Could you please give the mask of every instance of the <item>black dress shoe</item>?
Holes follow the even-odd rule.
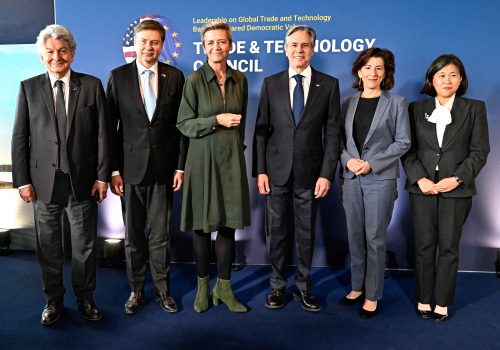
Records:
[[[156,294],[156,300],[160,302],[160,305],[164,311],[172,313],[174,313],[178,311],[177,306],[174,299],[170,297],[167,290],[165,290]]]
[[[59,320],[64,310],[64,305],[61,303],[57,303],[54,301],[49,301],[45,307],[42,313],[41,320],[41,324],[46,326],[50,325]]]
[[[84,299],[82,300],[77,301],[77,306],[80,313],[82,317],[86,320],[93,322],[97,322],[101,320],[102,319],[102,315],[98,308],[92,299]]]
[[[416,311],[418,316],[423,319],[428,319],[433,317],[433,312],[429,310],[419,310],[417,307]]]
[[[373,317],[377,315],[379,311],[378,306],[377,304],[377,308],[373,311],[371,311],[364,309],[362,306],[359,310],[359,313],[360,317],[364,319],[368,319]]]
[[[445,315],[434,312],[432,318],[433,318],[435,322],[440,323],[446,321],[448,318],[448,314],[445,314]]]
[[[320,311],[320,307],[318,303],[315,298],[310,291],[306,290],[301,290],[295,289],[293,293],[293,296],[295,300],[299,301],[301,308],[306,311],[313,312],[318,312]]]
[[[285,293],[284,289],[276,289],[272,288],[270,293],[267,297],[265,304],[265,307],[271,309],[278,309],[283,307],[284,305]]]
[[[125,314],[135,314],[140,308],[144,297],[144,293],[143,291],[139,291],[137,292],[132,292],[129,297],[124,306],[124,310]]]
[[[356,304],[364,300],[364,296],[362,292],[359,296],[353,299],[347,298],[347,295],[343,297],[340,301],[340,304],[344,306],[351,306]]]

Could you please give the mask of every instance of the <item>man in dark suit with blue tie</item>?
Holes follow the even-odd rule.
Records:
[[[76,43],[69,30],[59,25],[49,25],[38,36],[37,43],[41,58],[47,69],[47,73],[22,81],[19,92],[12,141],[13,185],[19,188],[21,198],[28,203],[33,203],[35,217],[37,252],[42,271],[43,289],[46,301],[41,320],[42,325],[50,325],[59,319],[64,309],[63,299],[65,291],[62,279],[62,273],[64,258],[62,250],[62,222],[64,211],[68,216],[71,232],[72,258],[72,282],[79,310],[83,317],[90,321],[99,321],[102,316],[93,299],[96,281],[97,203],[105,199],[109,177],[109,125],[104,90],[99,79],[92,76],[72,71],[70,67],[75,55]]]
[[[185,138],[181,136],[176,127],[177,114],[181,99],[184,77],[181,71],[171,66],[158,61],[165,39],[165,30],[161,24],[153,20],[144,20],[136,26],[134,36],[134,42],[137,58],[134,62],[116,68],[110,74],[107,87],[108,102],[114,133],[112,165],[113,169],[111,187],[113,193],[121,197],[126,230],[125,237],[125,248],[127,267],[127,272],[131,293],[125,304],[124,310],[126,314],[134,314],[140,309],[144,295],[146,262],[149,255],[150,269],[160,305],[166,312],[177,312],[177,306],[169,291],[168,280],[170,265],[170,249],[169,226],[173,193],[181,188],[183,181],[183,172],[188,144]]]
[[[266,196],[266,234],[269,256],[272,267],[271,290],[264,305],[268,308],[277,309],[284,306],[285,287],[287,283],[284,269],[288,235],[287,226],[289,209],[293,204],[297,265],[294,296],[304,310],[315,312],[321,309],[311,291],[310,271],[314,246],[317,200],[326,196],[333,180],[339,155],[340,131],[340,106],[338,80],[311,68],[310,61],[313,54],[316,35],[315,30],[307,26],[294,26],[287,32],[285,46],[289,64],[288,69],[265,79],[262,86],[253,144],[253,175],[257,177],[257,184],[259,193]]]

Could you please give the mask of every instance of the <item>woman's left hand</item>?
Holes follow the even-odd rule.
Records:
[[[457,182],[456,178],[452,177],[448,177],[441,180],[437,183],[436,182],[435,188],[440,192],[449,192],[453,190],[458,187],[459,183]]]
[[[228,113],[224,113],[216,116],[217,123],[225,127],[229,128],[238,126],[241,122],[241,115],[237,114]]]
[[[371,168],[370,164],[366,161],[360,160],[362,161],[362,165],[355,171],[355,175],[358,176],[365,174],[366,174],[370,173],[372,169]]]

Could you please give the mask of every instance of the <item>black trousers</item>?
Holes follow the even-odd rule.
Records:
[[[309,189],[297,188],[291,183],[281,186],[271,185],[271,193],[266,196],[266,238],[268,251],[272,269],[272,276],[270,280],[271,287],[277,289],[281,289],[285,288],[287,283],[285,273],[285,261],[291,234],[288,228],[289,215],[291,207],[293,207],[294,217],[294,230],[297,266],[295,277],[295,284],[298,289],[303,290],[308,290],[311,284],[310,277],[310,272],[314,248],[317,206],[317,202],[314,197],[314,189]]]
[[[146,262],[149,254],[149,262],[152,278],[156,289],[160,292],[168,289],[168,280],[170,268],[170,244],[169,225],[173,195],[171,185],[145,182],[139,185],[133,185],[125,184],[125,194],[122,198],[122,206],[124,210],[124,220],[126,229],[125,240],[125,249],[127,274],[131,291],[140,291],[144,289],[145,281]]]
[[[415,239],[416,296],[418,303],[431,304],[434,297],[436,305],[447,306],[452,304],[454,300],[459,260],[459,247],[463,226],[469,214],[472,203],[472,197],[452,198],[436,195],[430,196],[410,193],[410,204],[414,223]]]
[[[58,172],[55,179],[53,196],[50,203],[44,203],[38,200],[33,202],[36,233],[37,253],[42,273],[43,291],[47,302],[52,301],[63,302],[65,290],[63,283],[63,265],[64,261],[63,250],[63,240],[62,223],[64,212],[67,213],[71,231],[72,261],[72,285],[77,299],[91,299],[96,286],[96,260],[97,238],[97,204],[94,198],[79,202],[73,197],[69,176]]]

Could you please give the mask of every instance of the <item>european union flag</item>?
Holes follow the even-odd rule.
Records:
[[[176,67],[178,59],[182,56],[182,40],[180,32],[171,20],[163,16],[156,14],[147,14],[136,19],[129,24],[122,40],[123,42],[123,55],[128,63],[134,60],[136,56],[134,45],[134,29],[140,22],[147,19],[151,19],[156,21],[163,25],[166,33],[164,45],[158,61],[160,61]]]

